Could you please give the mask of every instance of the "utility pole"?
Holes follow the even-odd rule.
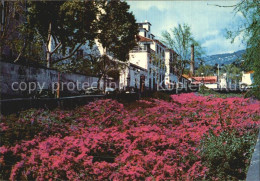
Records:
[[[218,74],[217,78],[218,84],[217,86],[219,87],[219,63],[218,66]]]

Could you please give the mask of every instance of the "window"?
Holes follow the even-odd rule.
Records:
[[[144,35],[146,38],[146,32],[145,30]]]
[[[147,51],[150,51],[150,44],[145,45],[147,46]]]

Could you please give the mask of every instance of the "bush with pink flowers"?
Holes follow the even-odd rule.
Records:
[[[199,96],[193,93],[171,96],[171,102],[158,99],[140,100],[135,108],[128,109],[113,99],[99,100],[70,111],[58,110],[53,111],[37,110],[32,110],[22,113],[18,118],[12,115],[4,117],[1,126],[1,137],[0,158],[1,170],[0,175],[1,179],[20,180],[124,180],[202,180],[245,179],[246,170],[250,160],[250,156],[254,146],[255,139],[260,122],[259,117],[260,104],[256,101],[242,98],[229,98],[225,99]],[[15,136],[11,135],[15,131]]]

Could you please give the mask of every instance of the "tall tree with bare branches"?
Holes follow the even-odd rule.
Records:
[[[201,57],[204,52],[199,42],[196,41],[192,35],[190,26],[186,24],[181,25],[180,23],[179,25],[170,31],[163,31],[162,34],[162,41],[168,48],[172,49],[177,53],[175,59],[176,60],[172,62],[171,66],[173,67],[175,75],[177,76],[178,80],[179,81],[182,76],[184,72],[184,70],[190,61],[191,53],[191,45],[194,45],[195,49],[194,53],[196,58],[197,57]]]

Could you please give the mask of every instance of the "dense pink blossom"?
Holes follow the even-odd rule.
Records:
[[[33,139],[25,141],[9,147],[4,146],[0,147],[0,163],[4,165],[6,161],[7,153],[11,152],[17,159],[13,165],[10,174],[10,180],[17,180],[25,178],[30,179],[44,180],[48,179],[53,180],[57,179],[68,180],[159,180],[203,180],[208,170],[201,162],[199,144],[203,137],[212,131],[217,135],[224,131],[237,130],[241,135],[259,127],[260,121],[255,117],[259,114],[260,106],[259,102],[241,98],[229,98],[225,99],[199,96],[192,93],[172,96],[171,102],[156,99],[146,100],[140,100],[140,105],[148,105],[129,111],[121,104],[116,101],[108,99],[96,101],[71,111],[54,111],[47,115],[38,116],[31,119],[32,124],[41,120],[39,124],[44,124],[51,134],[47,135],[42,132]],[[55,123],[56,127],[48,128],[49,123],[55,118],[64,124]]]

